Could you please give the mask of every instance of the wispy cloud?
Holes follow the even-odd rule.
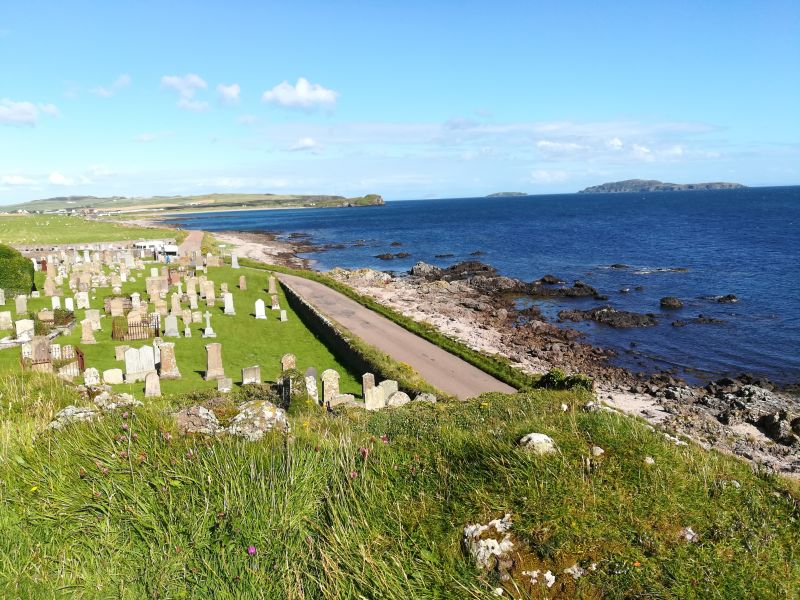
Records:
[[[231,105],[239,104],[241,88],[237,83],[228,85],[222,84],[217,85],[217,90],[220,101],[226,104]]]
[[[174,75],[168,75],[162,76],[161,81],[162,87],[169,89],[178,93],[179,98],[176,104],[181,109],[199,112],[208,109],[208,102],[194,99],[197,91],[207,89],[208,85],[200,76],[191,73],[182,76]]]
[[[262,96],[262,101],[288,108],[298,108],[308,110],[320,108],[333,108],[336,103],[339,93],[331,89],[326,88],[318,84],[313,84],[303,77],[299,77],[295,85],[285,81],[264,92]]]
[[[59,116],[60,112],[58,108],[53,104],[37,104],[26,101],[15,101],[5,98],[0,101],[0,123],[9,125],[24,126],[32,126],[36,124],[41,114],[53,117]]]
[[[313,138],[309,137],[302,137],[295,142],[289,149],[296,152],[299,151],[311,152],[317,154],[321,152],[321,148],[319,144]]]
[[[122,74],[115,79],[110,85],[101,85],[95,86],[90,89],[90,93],[103,97],[111,97],[121,90],[129,86],[132,81],[131,77],[127,74]]]

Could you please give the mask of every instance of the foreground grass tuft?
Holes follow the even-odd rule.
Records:
[[[18,429],[6,430],[0,464],[0,596],[18,597],[489,598],[497,585],[506,585],[506,597],[793,597],[800,581],[798,503],[779,478],[754,473],[740,461],[694,447],[680,447],[635,420],[605,412],[582,412],[587,396],[575,392],[538,390],[514,396],[489,394],[465,403],[414,404],[373,414],[358,410],[329,415],[301,401],[290,406],[292,436],[272,435],[257,444],[228,439],[181,438],[174,429],[168,400],[53,433],[40,428],[69,396],[42,403],[47,377],[0,378],[1,418]],[[464,524],[484,522],[511,512],[520,566],[553,571],[558,580],[552,589],[526,586],[524,577],[505,584],[478,571],[460,547]],[[518,446],[518,439],[533,430],[552,436],[560,452],[536,457]],[[597,568],[576,581],[562,571],[576,563]],[[699,534],[699,543],[689,543],[678,535],[685,526]],[[586,467],[593,445],[603,447],[605,454]]]

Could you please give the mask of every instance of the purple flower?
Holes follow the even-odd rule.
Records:
[[[126,423],[122,423],[121,426],[122,429],[127,431],[129,428],[128,424]]]
[[[256,554],[256,547],[251,545],[247,548],[248,555],[252,556]]]
[[[358,451],[362,458],[365,459],[368,457],[369,453],[370,452],[368,448],[364,447],[360,447]]]
[[[356,471],[351,471],[349,475],[350,479],[353,480],[358,477],[358,472]]]

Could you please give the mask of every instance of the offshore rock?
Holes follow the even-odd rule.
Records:
[[[626,311],[619,311],[608,305],[586,310],[563,310],[558,313],[558,316],[561,321],[570,321],[577,322],[585,320],[592,320],[616,328],[628,328],[653,326],[657,323],[653,314],[643,314]]]

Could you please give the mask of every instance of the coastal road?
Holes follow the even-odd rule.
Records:
[[[291,275],[274,273],[282,283],[289,286],[295,293],[314,306],[322,313],[365,341],[400,361],[411,365],[424,379],[437,388],[462,400],[473,397],[485,392],[496,392],[513,393],[515,389],[461,359],[401,327],[393,322],[320,283]]]
[[[201,249],[204,233],[203,231],[194,230],[189,232],[184,242],[179,245],[179,256],[187,256],[191,257],[193,252],[201,253]]]

